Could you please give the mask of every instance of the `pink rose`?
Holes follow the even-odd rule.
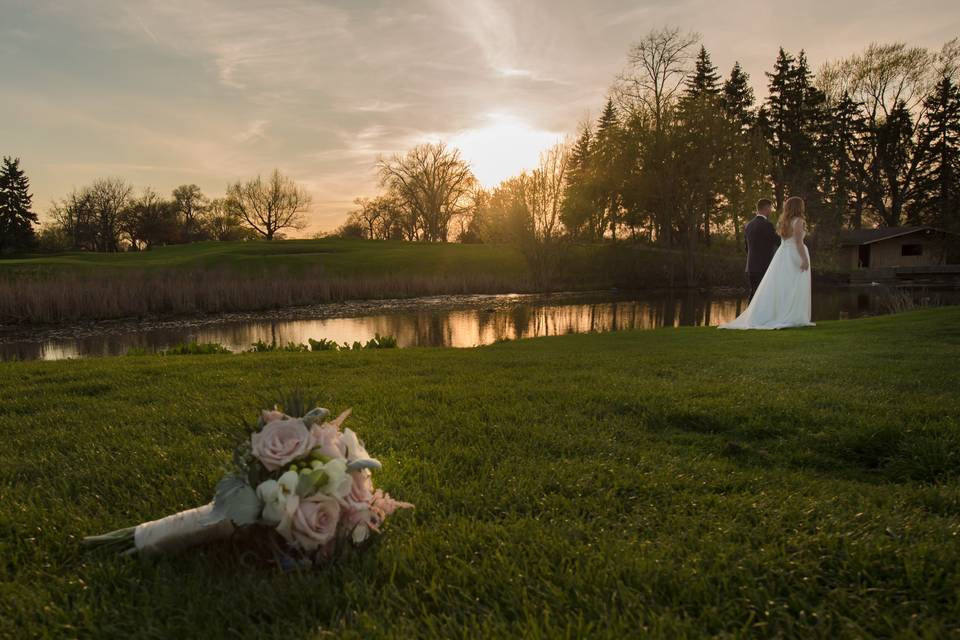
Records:
[[[296,511],[291,514],[290,532],[294,541],[304,549],[311,551],[332,541],[335,536],[340,517],[340,506],[336,499],[322,494],[317,493],[300,500]]]
[[[360,471],[352,472],[353,483],[350,492],[345,499],[352,502],[369,504],[373,497],[373,485],[370,471],[366,469]]]
[[[297,459],[304,457],[309,453],[312,442],[310,433],[301,419],[286,419],[268,422],[260,432],[252,434],[251,439],[252,454],[270,471],[274,471]]]
[[[336,427],[329,423],[321,425],[317,424],[312,427],[310,432],[311,438],[311,449],[319,449],[320,453],[329,458],[344,458],[346,450],[342,442],[342,436]]]
[[[371,501],[371,509],[381,515],[381,519],[385,519],[394,513],[397,509],[404,508],[415,508],[412,503],[398,501],[393,499],[386,493],[381,490],[376,490]]]

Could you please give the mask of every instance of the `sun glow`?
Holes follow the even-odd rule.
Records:
[[[479,128],[462,131],[449,140],[450,145],[459,148],[465,160],[469,162],[475,176],[484,187],[489,188],[495,186],[505,179],[520,173],[523,169],[532,169],[536,167],[541,153],[560,141],[563,136],[559,133],[536,129],[517,117],[503,113],[489,113],[487,125]]]

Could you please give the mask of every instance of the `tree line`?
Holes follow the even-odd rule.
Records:
[[[742,247],[742,228],[757,199],[771,194],[779,207],[788,196],[803,196],[817,243],[832,244],[841,228],[928,224],[960,232],[960,44],[955,38],[936,51],[902,44],[874,44],[847,58],[826,63],[814,74],[803,51],[795,55],[780,49],[767,76],[768,96],[757,101],[748,75],[737,62],[722,77],[697,33],[665,28],[651,31],[629,49],[625,67],[613,81],[599,118],[583,123],[575,136],[544,153],[538,166],[489,189],[481,188],[459,151],[442,143],[425,144],[376,162],[381,194],[359,200],[336,235],[413,241],[516,242],[545,266],[551,262],[549,246],[562,241],[638,240],[685,251],[691,273],[694,252],[722,236]],[[230,185],[223,197],[207,198],[196,185],[182,185],[165,198],[148,188],[138,193],[123,179],[102,178],[54,203],[50,222],[35,239],[29,184],[16,159],[6,158],[0,171],[0,253],[40,244],[45,248],[113,251],[208,239],[273,238],[304,227],[310,195],[280,172]]]
[[[275,170],[270,175],[228,185],[225,196],[210,198],[195,184],[178,185],[167,198],[148,187],[138,192],[125,180],[118,178],[100,178],[52,203],[49,213],[50,220],[37,232],[38,217],[32,210],[32,196],[29,192],[29,181],[19,165],[19,159],[5,158],[0,169],[0,254],[38,249],[50,251],[77,250],[105,252],[148,250],[156,246],[211,240],[227,241],[260,238],[271,240],[291,229],[303,229],[306,224],[305,214],[311,203],[310,195],[290,178]]]
[[[488,190],[479,187],[457,150],[431,143],[377,163],[383,194],[359,200],[339,235],[433,241],[491,242],[517,238],[541,241],[556,237],[586,241],[632,238],[689,251],[708,245],[718,236],[731,237],[742,247],[742,228],[757,199],[771,194],[779,207],[789,195],[804,197],[817,242],[833,243],[839,230],[849,228],[929,224],[960,232],[960,44],[954,39],[937,52],[902,44],[874,45],[846,59],[829,62],[814,74],[803,51],[795,55],[781,49],[767,78],[768,96],[758,103],[747,74],[737,62],[723,78],[697,34],[667,28],[651,31],[630,49],[624,71],[616,78],[598,120],[583,124],[576,138],[546,152],[539,166]]]

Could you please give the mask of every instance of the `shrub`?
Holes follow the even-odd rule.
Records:
[[[279,345],[275,342],[267,343],[261,340],[256,341],[247,352],[306,352],[311,350],[309,346],[301,343],[288,342],[286,345]]]
[[[229,354],[233,351],[218,343],[182,343],[169,347],[166,350],[154,351],[141,347],[132,347],[126,351],[126,356],[167,355],[198,355],[221,354]]]
[[[335,341],[322,338],[320,340],[316,340],[312,339],[308,339],[309,344],[312,351],[335,351],[339,349],[339,345]]]

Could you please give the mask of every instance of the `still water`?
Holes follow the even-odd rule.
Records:
[[[208,318],[147,322],[127,321],[48,328],[0,327],[0,359],[57,359],[125,354],[132,348],[156,351],[186,342],[219,343],[236,352],[248,349],[253,342],[298,343],[324,338],[342,342],[365,341],[377,334],[395,336],[401,347],[420,346],[472,347],[502,340],[584,332],[686,326],[714,326],[735,318],[746,305],[746,298],[737,291],[719,292],[686,291],[627,293],[603,292],[536,295],[443,296],[410,300],[332,304],[257,314],[232,314]],[[863,317],[890,312],[896,291],[883,287],[817,286],[814,291],[813,311],[814,321]],[[928,305],[960,304],[960,291],[916,289],[909,291],[915,300]]]

